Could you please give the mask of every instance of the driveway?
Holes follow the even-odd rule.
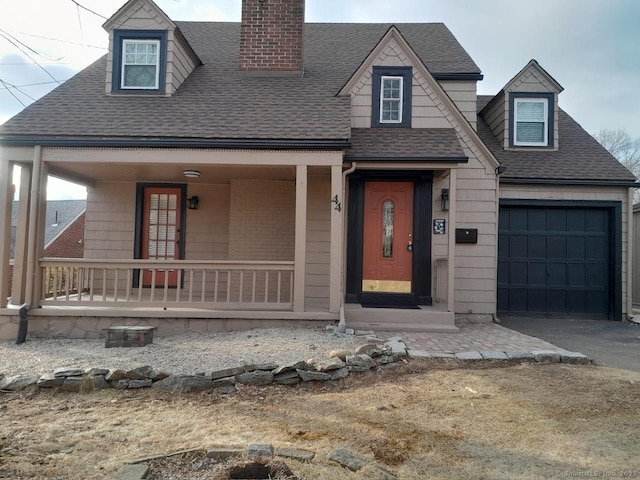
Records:
[[[500,316],[500,325],[525,334],[539,338],[571,351],[577,351],[586,355],[598,365],[640,371],[640,325],[628,322],[623,322],[596,320],[553,318]]]

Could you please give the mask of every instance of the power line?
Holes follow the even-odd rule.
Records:
[[[8,40],[9,40],[6,36],[10,37],[13,40],[26,48],[37,55],[48,60],[53,61],[57,61],[61,59],[62,58],[55,59],[49,58],[43,55],[28,45],[27,45],[12,35],[5,31],[1,29],[0,28],[0,33],[3,34],[4,38]]]
[[[9,38],[2,33],[0,33],[0,35],[8,41],[17,48],[28,57],[42,70],[53,80],[59,84],[62,83],[59,81],[41,65],[27,52],[24,51],[19,45],[14,42]]]
[[[20,99],[8,88],[6,83],[1,79],[0,78],[0,83],[2,83],[5,87],[8,92],[25,108],[28,106]]]
[[[53,41],[64,43],[92,48],[103,50],[107,50],[107,48],[102,46],[93,45],[84,43],[69,41],[45,36],[33,34],[29,34],[24,32],[14,31],[16,33],[27,36]]]
[[[110,19],[106,17],[82,5],[78,2],[75,0],[71,0],[76,6],[85,10],[105,20],[109,20]]]
[[[16,89],[19,92],[33,101],[37,100],[31,96],[24,91],[18,86],[17,86],[5,81],[1,82],[4,84],[6,89],[9,90],[9,87]]]
[[[57,82],[50,81],[46,82],[41,82],[26,84],[16,86],[6,83],[9,85],[16,88],[21,88],[37,86],[45,85],[49,85],[55,83],[59,83]],[[7,89],[9,89],[5,87],[1,88],[0,89],[0,90]]]

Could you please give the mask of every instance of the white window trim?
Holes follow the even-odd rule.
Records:
[[[159,81],[161,50],[161,44],[160,40],[150,39],[122,39],[121,54],[122,59],[120,76],[121,76],[120,88],[124,90],[159,90]],[[155,44],[157,53],[156,57],[155,72],[155,85],[150,87],[134,86],[129,86],[125,85],[126,44]]]
[[[549,128],[549,114],[548,116],[549,103],[548,99],[544,98],[514,98],[513,127],[513,141],[514,146],[541,146],[545,147],[549,146],[549,140],[548,136]],[[517,134],[518,105],[521,103],[543,103],[544,107],[544,125],[543,130],[544,138],[542,142],[526,142],[518,141]]]
[[[380,77],[380,89],[379,112],[379,120],[381,124],[396,123],[402,123],[403,117],[404,79],[402,76],[392,75],[384,75]],[[400,92],[399,99],[397,99],[399,106],[399,116],[398,120],[383,120],[383,105],[385,100],[397,100],[395,99],[385,99],[384,94],[384,80],[387,79],[400,80]]]

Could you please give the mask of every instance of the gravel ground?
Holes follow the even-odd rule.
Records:
[[[344,335],[336,336],[323,328],[288,327],[284,328],[266,328],[243,331],[206,334],[194,333],[168,337],[155,337],[152,344],[142,347],[116,348],[104,348],[104,339],[29,339],[20,345],[10,342],[0,342],[0,373],[7,376],[21,374],[32,375],[48,373],[59,367],[130,369],[148,365],[171,374],[186,374],[191,375],[201,372],[209,373],[214,370],[254,363],[275,363],[280,365],[294,361],[328,357],[329,352],[334,349],[352,350],[364,342],[363,338]]]

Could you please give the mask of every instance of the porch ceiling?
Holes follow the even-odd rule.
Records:
[[[273,166],[209,165],[171,164],[161,163],[155,164],[143,163],[139,164],[133,163],[123,164],[63,162],[57,162],[51,165],[51,174],[61,178],[76,182],[88,184],[94,184],[99,181],[106,182],[149,182],[221,184],[230,183],[231,180],[255,179],[276,180],[295,180],[296,170],[295,166]],[[183,175],[183,170],[196,170],[200,172],[200,178],[188,178]]]

